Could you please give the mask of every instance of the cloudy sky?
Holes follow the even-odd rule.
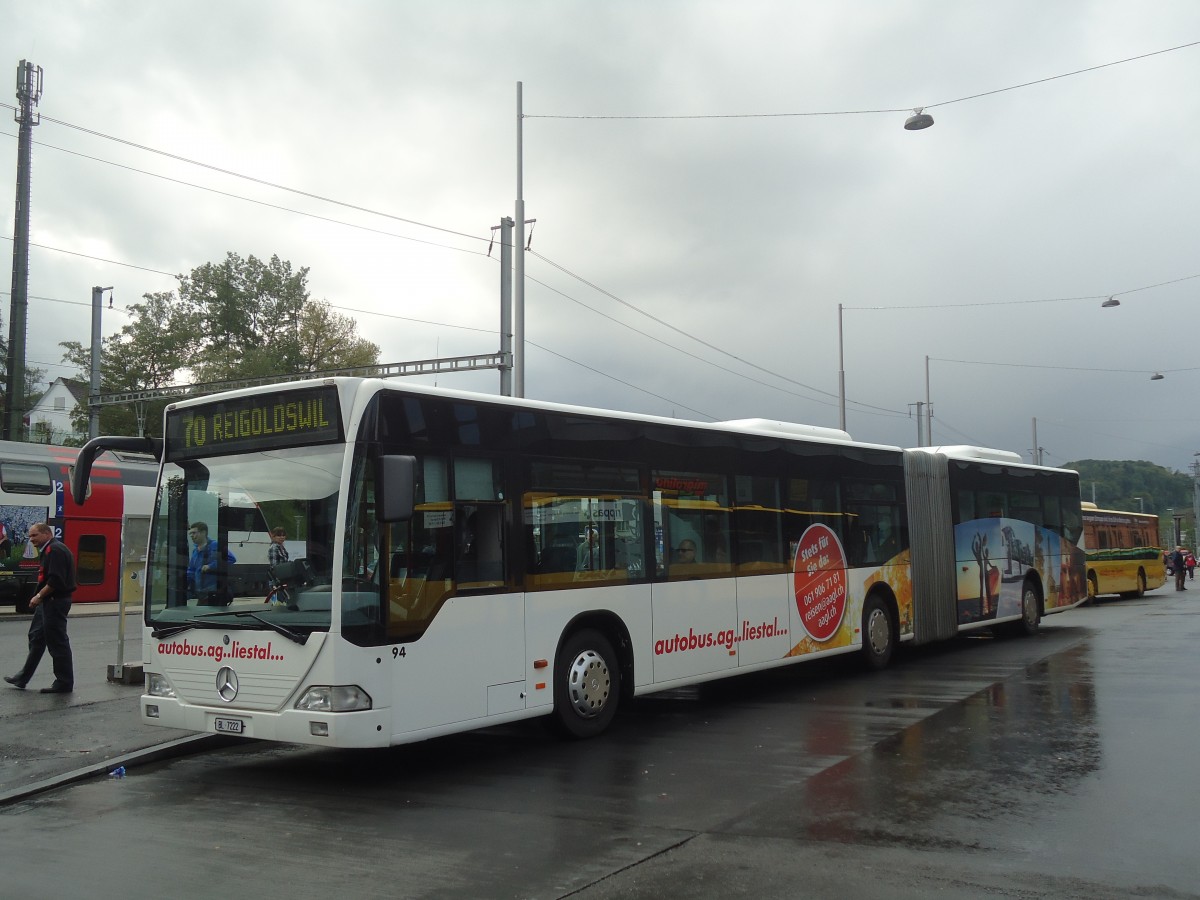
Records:
[[[706,421],[757,416],[838,427],[840,346],[844,356],[848,431],[860,440],[907,446],[917,443],[916,403],[932,400],[934,443],[996,446],[1028,454],[1036,436],[1047,464],[1085,458],[1142,459],[1187,472],[1200,448],[1200,253],[1200,44],[1200,5],[1192,0],[851,2],[847,0],[474,0],[54,2],[0,8],[0,66],[10,87],[21,59],[43,67],[42,122],[34,131],[28,359],[54,376],[79,374],[61,366],[60,340],[89,341],[91,286],[114,286],[114,310],[103,313],[106,334],[128,321],[122,309],[148,292],[173,289],[176,275],[233,252],[308,266],[311,295],[354,317],[388,362],[489,353],[498,350],[500,268],[490,229],[513,211],[517,192],[517,82],[523,83],[523,192],[532,235],[526,256],[526,396]],[[0,136],[0,208],[14,210],[17,145],[9,92]],[[439,376],[440,386],[498,392],[496,371]],[[937,124],[920,132],[902,128],[913,107],[925,107]],[[11,247],[11,216],[0,231]]]

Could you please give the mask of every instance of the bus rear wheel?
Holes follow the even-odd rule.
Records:
[[[579,739],[594,737],[606,730],[616,713],[620,695],[620,669],[611,643],[603,634],[593,629],[583,629],[571,635],[562,647],[555,664],[554,685],[554,720],[559,731],[569,737]]]
[[[870,596],[864,605],[862,617],[862,651],[863,659],[867,667],[874,670],[884,669],[889,663],[895,649],[898,638],[894,622],[886,605],[878,595]]]

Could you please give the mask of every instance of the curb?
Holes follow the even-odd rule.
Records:
[[[142,765],[228,746],[239,741],[221,735],[200,734],[177,739],[125,754],[28,785],[0,793],[0,808],[20,802],[32,796],[50,791],[100,775],[107,776],[115,768]]]

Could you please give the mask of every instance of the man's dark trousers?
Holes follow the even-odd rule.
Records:
[[[27,683],[35,672],[44,652],[48,651],[53,663],[55,684],[72,687],[74,680],[72,655],[67,630],[67,618],[72,605],[71,597],[62,598],[48,597],[35,607],[28,633],[28,654],[24,667],[17,676],[20,680]]]

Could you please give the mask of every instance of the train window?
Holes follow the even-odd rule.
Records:
[[[104,580],[106,553],[106,538],[101,535],[82,535],[79,540],[76,558],[77,578],[79,585],[88,585],[101,584]]]
[[[49,494],[54,491],[48,468],[43,465],[9,462],[0,462],[0,485],[6,493]]]

